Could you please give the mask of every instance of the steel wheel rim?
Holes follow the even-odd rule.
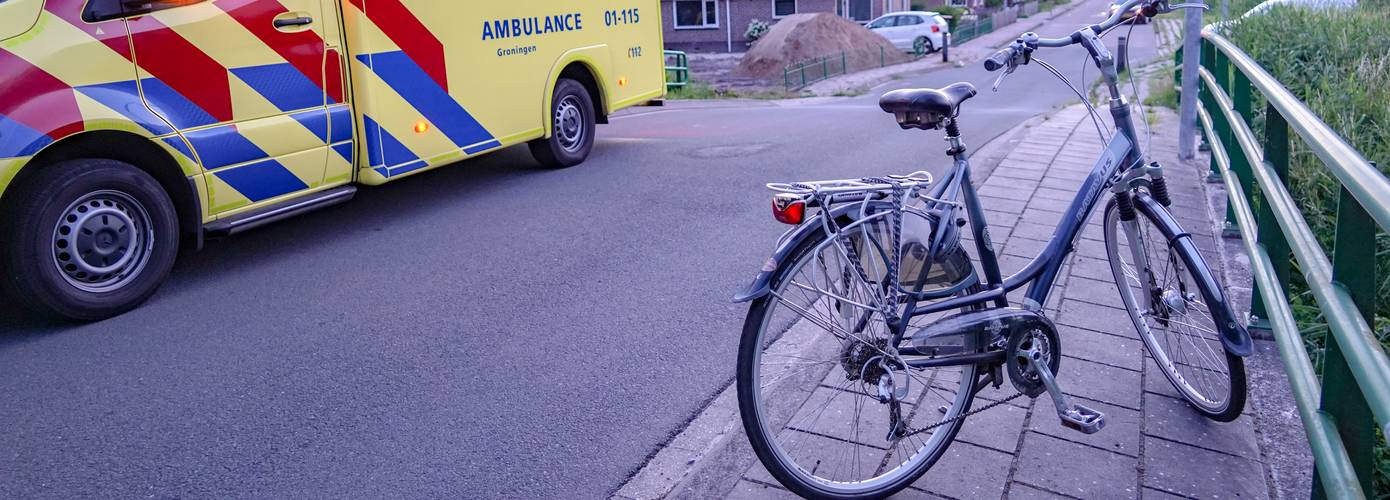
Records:
[[[86,194],[69,205],[62,213],[53,229],[51,245],[53,265],[68,284],[85,292],[100,293],[118,290],[137,278],[150,260],[153,243],[153,222],[147,209],[130,194],[113,190],[101,190]]]
[[[567,95],[556,105],[554,120],[555,135],[559,138],[560,145],[566,152],[576,152],[581,148],[586,136],[585,123],[583,110],[577,97],[572,95]]]
[[[1132,265],[1122,260],[1127,252],[1119,247],[1120,238],[1124,237],[1119,230],[1118,210],[1112,210],[1106,217],[1105,237],[1112,273],[1117,281],[1124,275],[1125,283],[1117,287],[1140,336],[1161,372],[1190,403],[1212,413],[1222,413],[1231,403],[1230,368],[1218,338],[1214,349],[1202,336],[1194,337],[1204,340],[1201,346],[1192,341],[1192,332],[1173,332],[1164,327],[1164,336],[1182,335],[1178,342],[1159,338],[1150,324],[1157,317],[1154,311],[1137,312],[1140,303],[1134,292],[1138,285]],[[1199,294],[1189,272],[1163,238],[1158,238],[1169,257],[1179,264],[1171,273],[1178,280],[1187,280],[1189,294]],[[1181,354],[1184,350],[1182,340],[1190,341],[1188,345],[1200,359],[1208,359],[1216,370],[1192,366],[1173,359],[1173,351]],[[1210,319],[1210,311],[1198,298],[1185,303],[1186,311],[1184,319],[1169,324],[1177,324],[1180,331],[1186,325],[1196,325],[1195,320],[1185,319],[1195,307],[1198,314],[1205,313]],[[1226,383],[1225,392],[1219,400],[1194,386],[1194,379],[1203,384],[1211,377],[1217,378],[1216,383]],[[1155,240],[1149,237],[1148,228],[1153,226],[1144,217],[1139,217],[1140,234],[1148,243]],[[1197,376],[1189,377],[1184,374],[1184,365],[1198,370]],[[1173,288],[1164,283],[1161,287],[1166,295]],[[1214,330],[1215,323],[1213,318],[1210,322]],[[1207,376],[1208,371],[1218,372]],[[1145,255],[1152,260],[1153,255]]]
[[[930,433],[930,437],[914,448],[908,447],[885,450],[888,454],[884,459],[884,467],[872,478],[853,481],[839,481],[818,476],[793,457],[780,435],[789,429],[771,429],[767,418],[760,417],[758,422],[771,450],[785,470],[796,476],[803,482],[823,491],[843,495],[861,494],[874,491],[901,479],[904,474],[921,466],[923,461],[939,459],[949,445],[948,437],[954,433],[948,431],[952,426],[944,426]],[[753,396],[754,404],[762,416],[766,407],[761,386],[763,382],[762,372],[765,350],[760,348],[756,353],[752,368],[754,381]],[[968,401],[974,397],[969,390],[957,388],[946,414],[940,414],[942,419],[954,418],[964,412]],[[789,274],[788,280],[780,284],[776,293],[785,292],[788,286],[811,259],[802,257]],[[967,365],[960,368],[960,380],[974,380],[976,376],[974,365]],[[759,332],[764,336],[769,333],[768,325],[773,317],[773,308],[765,312]],[[917,413],[929,412],[933,416],[938,414],[937,408],[926,408],[926,391],[920,397]],[[812,250],[811,257],[836,244],[835,239],[828,239]],[[900,449],[912,452],[907,458],[893,458]],[[784,427],[791,427],[795,417],[791,417]],[[760,335],[759,346],[766,340]],[[817,386],[814,390],[821,390],[825,386]],[[882,440],[882,435],[871,439]]]

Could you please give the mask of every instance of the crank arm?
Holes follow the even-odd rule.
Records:
[[[1063,426],[1079,431],[1085,434],[1092,434],[1104,428],[1105,418],[1103,413],[1079,404],[1073,404],[1062,391],[1046,363],[1035,353],[1033,361],[1029,365],[1030,369],[1038,374],[1050,395]]]

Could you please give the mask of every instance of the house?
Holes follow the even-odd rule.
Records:
[[[697,52],[733,52],[747,50],[747,40],[745,34],[750,22],[756,19],[770,24],[785,16],[800,13],[830,12],[855,21],[865,23],[887,12],[910,10],[911,0],[661,0],[665,47],[669,49]]]

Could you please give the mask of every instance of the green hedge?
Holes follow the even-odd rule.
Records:
[[[1353,10],[1312,10],[1281,6],[1258,15],[1236,20],[1226,28],[1231,38],[1369,160],[1378,162],[1383,172],[1390,174],[1390,17],[1385,16],[1390,3],[1384,0],[1364,0]],[[1331,256],[1340,185],[1293,132],[1289,188],[1325,250]],[[1291,299],[1311,356],[1320,365],[1327,332],[1325,323],[1301,279],[1301,272],[1294,272],[1295,282]],[[1377,264],[1382,280],[1377,294],[1376,333],[1382,343],[1390,347],[1390,278],[1390,238],[1382,231],[1377,237]],[[1384,498],[1390,494],[1390,468],[1385,447],[1381,445],[1375,496]],[[1257,115],[1253,129],[1263,133],[1263,116]],[[1264,102],[1257,99],[1254,109],[1263,111]]]

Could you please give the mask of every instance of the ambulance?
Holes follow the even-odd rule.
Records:
[[[582,162],[593,147],[596,124],[623,107],[659,102],[665,90],[659,0],[587,2],[539,0],[0,0],[0,284],[13,301],[47,316],[83,321],[103,319],[132,309],[150,297],[167,276],[180,249],[200,248],[205,238],[224,236],[351,199],[358,185],[378,185],[524,142],[541,165],[564,168]]]

